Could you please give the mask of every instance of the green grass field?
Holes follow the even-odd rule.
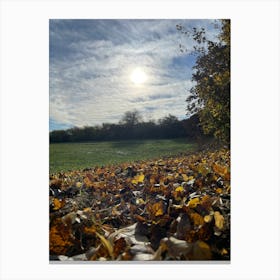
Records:
[[[187,142],[186,139],[173,139],[169,140],[133,140],[129,141],[107,142],[70,143],[50,144],[50,173],[53,173],[63,171],[83,169],[84,168],[105,165],[115,164],[123,162],[131,162],[139,160],[158,158],[165,156],[171,156],[190,151],[195,150],[196,144]]]

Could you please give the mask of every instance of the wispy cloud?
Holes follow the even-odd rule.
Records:
[[[194,63],[194,57],[181,53],[178,46],[181,43],[190,48],[194,42],[182,35],[176,30],[176,24],[180,23],[187,27],[202,26],[208,28],[214,34],[213,28],[210,20],[81,20],[50,20],[50,130],[54,129],[75,126],[94,125],[106,122],[118,122],[125,111],[138,109],[146,119],[158,119],[170,113],[181,118],[185,115],[185,101],[188,90],[192,87],[191,77],[192,67]],[[144,84],[138,85],[133,84],[129,78],[131,73],[137,67],[141,67],[147,76],[147,80]]]

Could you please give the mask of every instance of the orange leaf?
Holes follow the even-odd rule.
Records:
[[[57,219],[55,224],[50,228],[49,238],[50,246],[50,250],[51,254],[58,255],[65,255],[71,246],[73,246],[75,240],[74,239],[71,233],[71,227],[64,225],[61,221],[61,219]]]
[[[226,179],[229,179],[229,171],[228,167],[219,165],[219,164],[214,163],[212,167],[215,173],[216,173],[221,176],[226,177]]]
[[[84,233],[87,234],[95,234],[96,233],[96,229],[93,225],[92,227],[85,227],[84,229]]]
[[[93,184],[91,180],[87,177],[84,178],[84,185],[85,183],[86,187],[90,187],[94,185]]]
[[[160,216],[164,214],[163,206],[163,202],[161,201],[158,202],[151,205],[148,205],[148,210],[151,214],[155,216],[155,217]]]
[[[216,191],[216,193],[221,194],[222,193],[222,189],[221,188],[217,188]]]
[[[65,204],[65,202],[60,200],[56,198],[54,198],[53,201],[53,206],[54,204],[53,210],[58,210],[64,206]]]
[[[204,220],[202,216],[197,213],[191,213],[190,215],[192,220],[194,224],[195,225],[197,226],[202,225],[204,224]]]

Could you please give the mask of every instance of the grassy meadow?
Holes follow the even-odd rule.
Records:
[[[96,166],[116,164],[123,162],[132,162],[138,160],[143,160],[163,157],[166,156],[171,156],[195,150],[196,144],[188,142],[184,139],[168,139],[162,140],[135,140],[111,142],[97,142],[75,143],[60,143],[50,144],[50,173],[54,173],[62,171],[75,170]]]

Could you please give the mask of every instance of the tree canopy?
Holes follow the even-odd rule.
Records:
[[[229,143],[230,139],[230,20],[221,20],[221,29],[218,37],[218,41],[213,41],[208,39],[204,28],[197,30],[199,29],[194,28],[191,34],[196,44],[193,50],[197,53],[197,58],[192,77],[195,84],[190,90],[190,94],[187,98],[187,114],[191,115],[198,112],[201,125],[205,134],[213,135],[224,142]],[[182,27],[177,26],[177,30],[182,30]]]

